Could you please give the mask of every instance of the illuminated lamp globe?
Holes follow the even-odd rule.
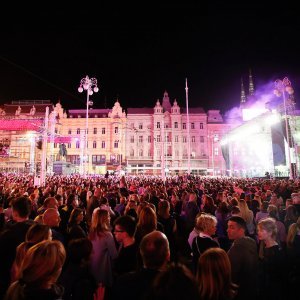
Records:
[[[82,93],[83,92],[83,88],[81,87],[79,87],[78,90],[79,93]]]
[[[293,88],[290,86],[288,86],[287,85],[286,90],[288,94],[293,94],[294,92]]]
[[[89,95],[93,95],[93,91],[91,90],[89,90],[88,93]]]
[[[99,90],[99,88],[98,87],[94,87],[94,89],[93,89],[96,94]]]

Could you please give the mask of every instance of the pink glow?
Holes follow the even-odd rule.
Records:
[[[43,123],[43,121],[41,120],[1,120],[0,125],[0,130],[15,131],[36,131],[40,129],[40,127]]]

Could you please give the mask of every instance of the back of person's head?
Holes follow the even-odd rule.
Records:
[[[158,203],[158,214],[163,217],[167,217],[169,214],[170,209],[170,205],[169,201],[165,200],[163,200]]]
[[[104,209],[96,208],[93,213],[92,220],[90,228],[90,233],[92,236],[92,238],[96,236],[94,235],[101,234],[99,233],[109,231],[110,220],[110,216],[108,210]]]
[[[262,212],[267,212],[269,204],[269,202],[267,201],[263,201],[261,205],[261,208],[260,208]]]
[[[199,300],[200,298],[197,282],[194,277],[192,273],[185,265],[172,263],[165,271],[159,273],[159,274],[154,281],[150,292],[146,299],[149,300],[180,300],[184,299],[193,300]]]
[[[293,248],[294,246],[294,241],[297,234],[300,234],[300,218],[299,216],[296,223],[291,224],[288,230],[287,239],[287,245],[289,248]]]
[[[87,238],[78,238],[80,239],[75,239],[71,240],[68,244],[67,255],[68,253],[68,258],[71,262],[75,264],[79,264],[83,261],[88,261],[91,255],[93,248],[92,242]]]
[[[118,225],[119,226],[131,237],[132,237],[135,235],[136,229],[136,222],[134,218],[128,215],[124,215],[117,218],[114,222],[114,226]]]
[[[151,230],[155,230],[157,225],[157,217],[155,212],[151,207],[147,206],[145,206],[141,211],[139,215],[138,224],[138,226],[149,229],[149,231]]]
[[[58,206],[58,202],[55,197],[49,197],[45,199],[43,205],[46,208],[57,208]]]
[[[49,226],[47,225],[36,223],[32,225],[31,225],[26,234],[25,241],[34,243],[34,244],[43,240],[49,239],[51,235],[51,230]]]
[[[51,241],[47,240],[38,243],[30,248],[26,253],[20,269],[20,274],[17,283],[7,291],[6,299],[22,299],[21,295],[24,294],[25,290],[31,288],[40,289],[49,289],[56,281],[61,272],[66,257],[66,253],[63,244],[58,241]]]
[[[271,237],[275,240],[277,235],[277,230],[276,221],[271,217],[267,218],[264,218],[259,221],[258,225],[257,225],[259,229],[262,229],[268,232],[269,233],[271,233]]]
[[[80,208],[74,208],[71,213],[68,221],[69,225],[75,225],[77,223],[77,219],[79,215],[83,214],[83,210]]]
[[[197,273],[197,278],[200,290],[200,295],[201,299],[231,299],[235,293],[235,286],[231,280],[231,264],[227,254],[223,249],[219,248],[210,248],[203,253],[200,257],[198,262]]]
[[[158,231],[153,231],[150,233],[145,235],[142,239],[140,246],[140,252],[142,257],[143,263],[146,268],[155,269],[160,269],[169,261],[170,255],[169,243],[167,237],[162,232]]]
[[[269,204],[271,205],[268,206],[268,210],[267,210],[269,214],[270,217],[276,219],[274,220],[278,220],[279,216],[278,218],[278,209],[276,205]]]
[[[54,208],[48,208],[44,213],[42,219],[43,217],[43,223],[51,227],[57,227],[59,225],[60,221],[60,216],[58,210]]]
[[[231,209],[231,214],[234,215],[239,215],[241,212],[239,207],[237,206],[233,206]]]
[[[30,200],[26,197],[19,197],[12,200],[12,207],[13,213],[15,212],[17,213],[19,217],[24,218],[30,217],[29,216],[31,212],[31,204]]]

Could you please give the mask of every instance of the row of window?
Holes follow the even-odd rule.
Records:
[[[104,127],[102,128],[101,129],[101,134],[106,134],[106,128]],[[98,129],[96,128],[97,127],[93,128],[93,134],[97,134],[98,133]],[[119,128],[117,127],[114,128],[114,133],[117,134],[119,133]],[[161,123],[159,122],[157,122],[156,127],[158,129],[162,128],[161,127]],[[143,124],[139,124],[138,127],[139,131],[143,129]],[[187,129],[186,123],[182,123],[182,129]],[[81,129],[79,128],[76,129],[76,134],[80,134],[81,133]],[[178,129],[178,122],[174,122],[174,128]],[[191,123],[191,129],[195,129],[195,123]],[[68,131],[68,134],[72,134],[72,130],[70,128]],[[203,129],[203,123],[200,123],[200,129]],[[166,123],[165,128],[168,128],[168,126]],[[57,127],[55,130],[55,133],[57,133]],[[135,128],[134,127],[133,123],[131,128]],[[85,130],[84,128],[83,133]],[[87,132],[88,134],[88,129]]]
[[[75,148],[79,149],[80,147],[80,141],[76,141],[75,146]],[[104,141],[101,142],[101,147],[102,149],[106,148],[106,142]],[[96,149],[97,147],[97,142],[95,141],[93,141],[92,146],[92,148]],[[120,142],[116,141],[114,143],[114,148],[118,148],[119,147],[119,143]],[[71,148],[72,146],[72,144],[71,143],[67,143],[67,148]],[[57,148],[58,146],[58,144],[56,143],[54,143],[54,148]],[[87,142],[87,146],[88,148],[88,144]]]
[[[179,128],[179,124],[178,122],[174,122],[174,128],[177,129]],[[162,128],[161,127],[161,122],[157,122],[156,127],[158,129]],[[193,121],[191,124],[190,122],[191,128],[192,129],[196,129],[195,124]],[[186,123],[182,123],[182,129],[187,129],[187,125]],[[204,123],[200,123],[199,127],[200,129],[204,129],[203,124]],[[167,128],[168,128],[168,126],[166,123],[164,127]]]
[[[155,143],[156,142],[161,142],[161,136],[159,135],[158,134],[156,138],[154,138]],[[143,143],[144,138],[143,136],[139,136],[138,138],[138,142],[141,143]],[[168,135],[167,134],[165,141],[167,142],[171,142],[171,137]],[[194,143],[196,142],[196,138],[195,136],[191,136],[191,142]],[[187,137],[185,136],[182,137],[182,142],[185,143],[187,143]],[[130,139],[130,143],[134,143],[135,140],[133,135],[132,137],[131,135]],[[151,136],[148,136],[147,138],[147,142],[150,143],[152,142],[152,140]],[[179,136],[175,136],[174,138],[174,142],[179,142]],[[204,143],[204,136],[200,136],[200,143]]]

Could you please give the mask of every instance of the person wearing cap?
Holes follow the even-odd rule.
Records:
[[[258,284],[257,280],[258,272],[258,258],[257,245],[255,241],[251,238],[246,236],[245,233],[247,228],[246,221],[242,217],[238,216],[232,216],[228,221],[228,229],[227,227],[228,238],[233,241],[232,245],[228,252],[228,255],[231,263],[232,271],[232,278],[233,282],[239,286],[237,295],[236,300],[243,299],[243,300],[250,299],[257,299],[258,291]]]

